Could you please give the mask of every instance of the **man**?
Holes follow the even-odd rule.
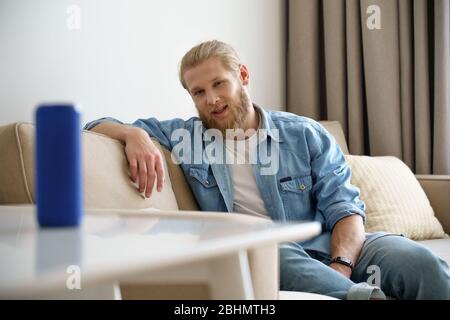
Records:
[[[253,104],[247,89],[250,78],[249,70],[240,60],[232,47],[220,41],[208,41],[198,45],[185,54],[180,65],[180,81],[192,98],[199,113],[199,119],[159,121],[154,118],[138,120],[131,125],[124,125],[112,118],[104,118],[87,124],[86,128],[125,142],[125,152],[130,165],[131,179],[139,182],[139,191],[150,197],[155,181],[159,192],[162,188],[164,177],[162,156],[149,137],[155,137],[163,145],[173,151],[179,147],[178,130],[189,134],[183,137],[192,148],[177,155],[185,175],[202,210],[235,212],[265,216],[277,221],[298,220],[316,220],[323,225],[322,235],[303,243],[291,243],[280,245],[280,289],[319,293],[343,299],[383,299],[386,295],[400,299],[450,299],[450,277],[447,264],[426,248],[401,236],[381,233],[365,234],[363,225],[365,217],[364,204],[359,198],[359,190],[350,184],[351,172],[338,145],[330,134],[319,124],[313,120],[288,113],[267,111]],[[234,161],[241,156],[246,160],[257,154],[255,161],[232,162],[208,161],[208,156],[191,159],[199,152],[204,155],[213,139],[206,138],[209,129],[223,134],[214,142],[226,141],[224,150]],[[379,272],[381,290],[365,282],[371,274],[368,270]],[[260,153],[264,148],[276,163],[269,171]],[[249,142],[243,152],[228,146],[228,141]],[[264,135],[254,134],[255,130],[264,131]],[[234,133],[230,129],[243,129]]]

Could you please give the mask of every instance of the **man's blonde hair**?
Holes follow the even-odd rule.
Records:
[[[212,40],[210,41],[202,42],[188,51],[183,57],[180,64],[179,74],[179,78],[183,88],[188,89],[184,79],[184,73],[188,70],[195,67],[208,59],[213,57],[221,59],[224,66],[229,71],[238,73],[240,66],[240,60],[235,50],[229,44],[216,40]]]

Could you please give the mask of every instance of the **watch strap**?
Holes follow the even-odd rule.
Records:
[[[335,256],[331,261],[331,263],[336,263],[344,265],[351,268],[353,271],[353,263],[351,259],[345,257],[339,256]]]

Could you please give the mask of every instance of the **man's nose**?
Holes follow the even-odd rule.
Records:
[[[219,98],[214,92],[210,92],[208,93],[207,94],[207,104],[211,106],[214,106],[217,102],[219,99]]]

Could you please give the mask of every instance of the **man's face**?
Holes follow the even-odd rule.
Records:
[[[242,66],[239,73],[234,73],[226,69],[219,58],[210,58],[197,66],[187,70],[184,74],[184,78],[189,92],[197,108],[200,118],[205,124],[207,128],[214,128],[218,129],[224,133],[226,129],[235,129],[242,128],[249,110],[252,106],[247,93],[244,87],[248,82],[247,68]]]

